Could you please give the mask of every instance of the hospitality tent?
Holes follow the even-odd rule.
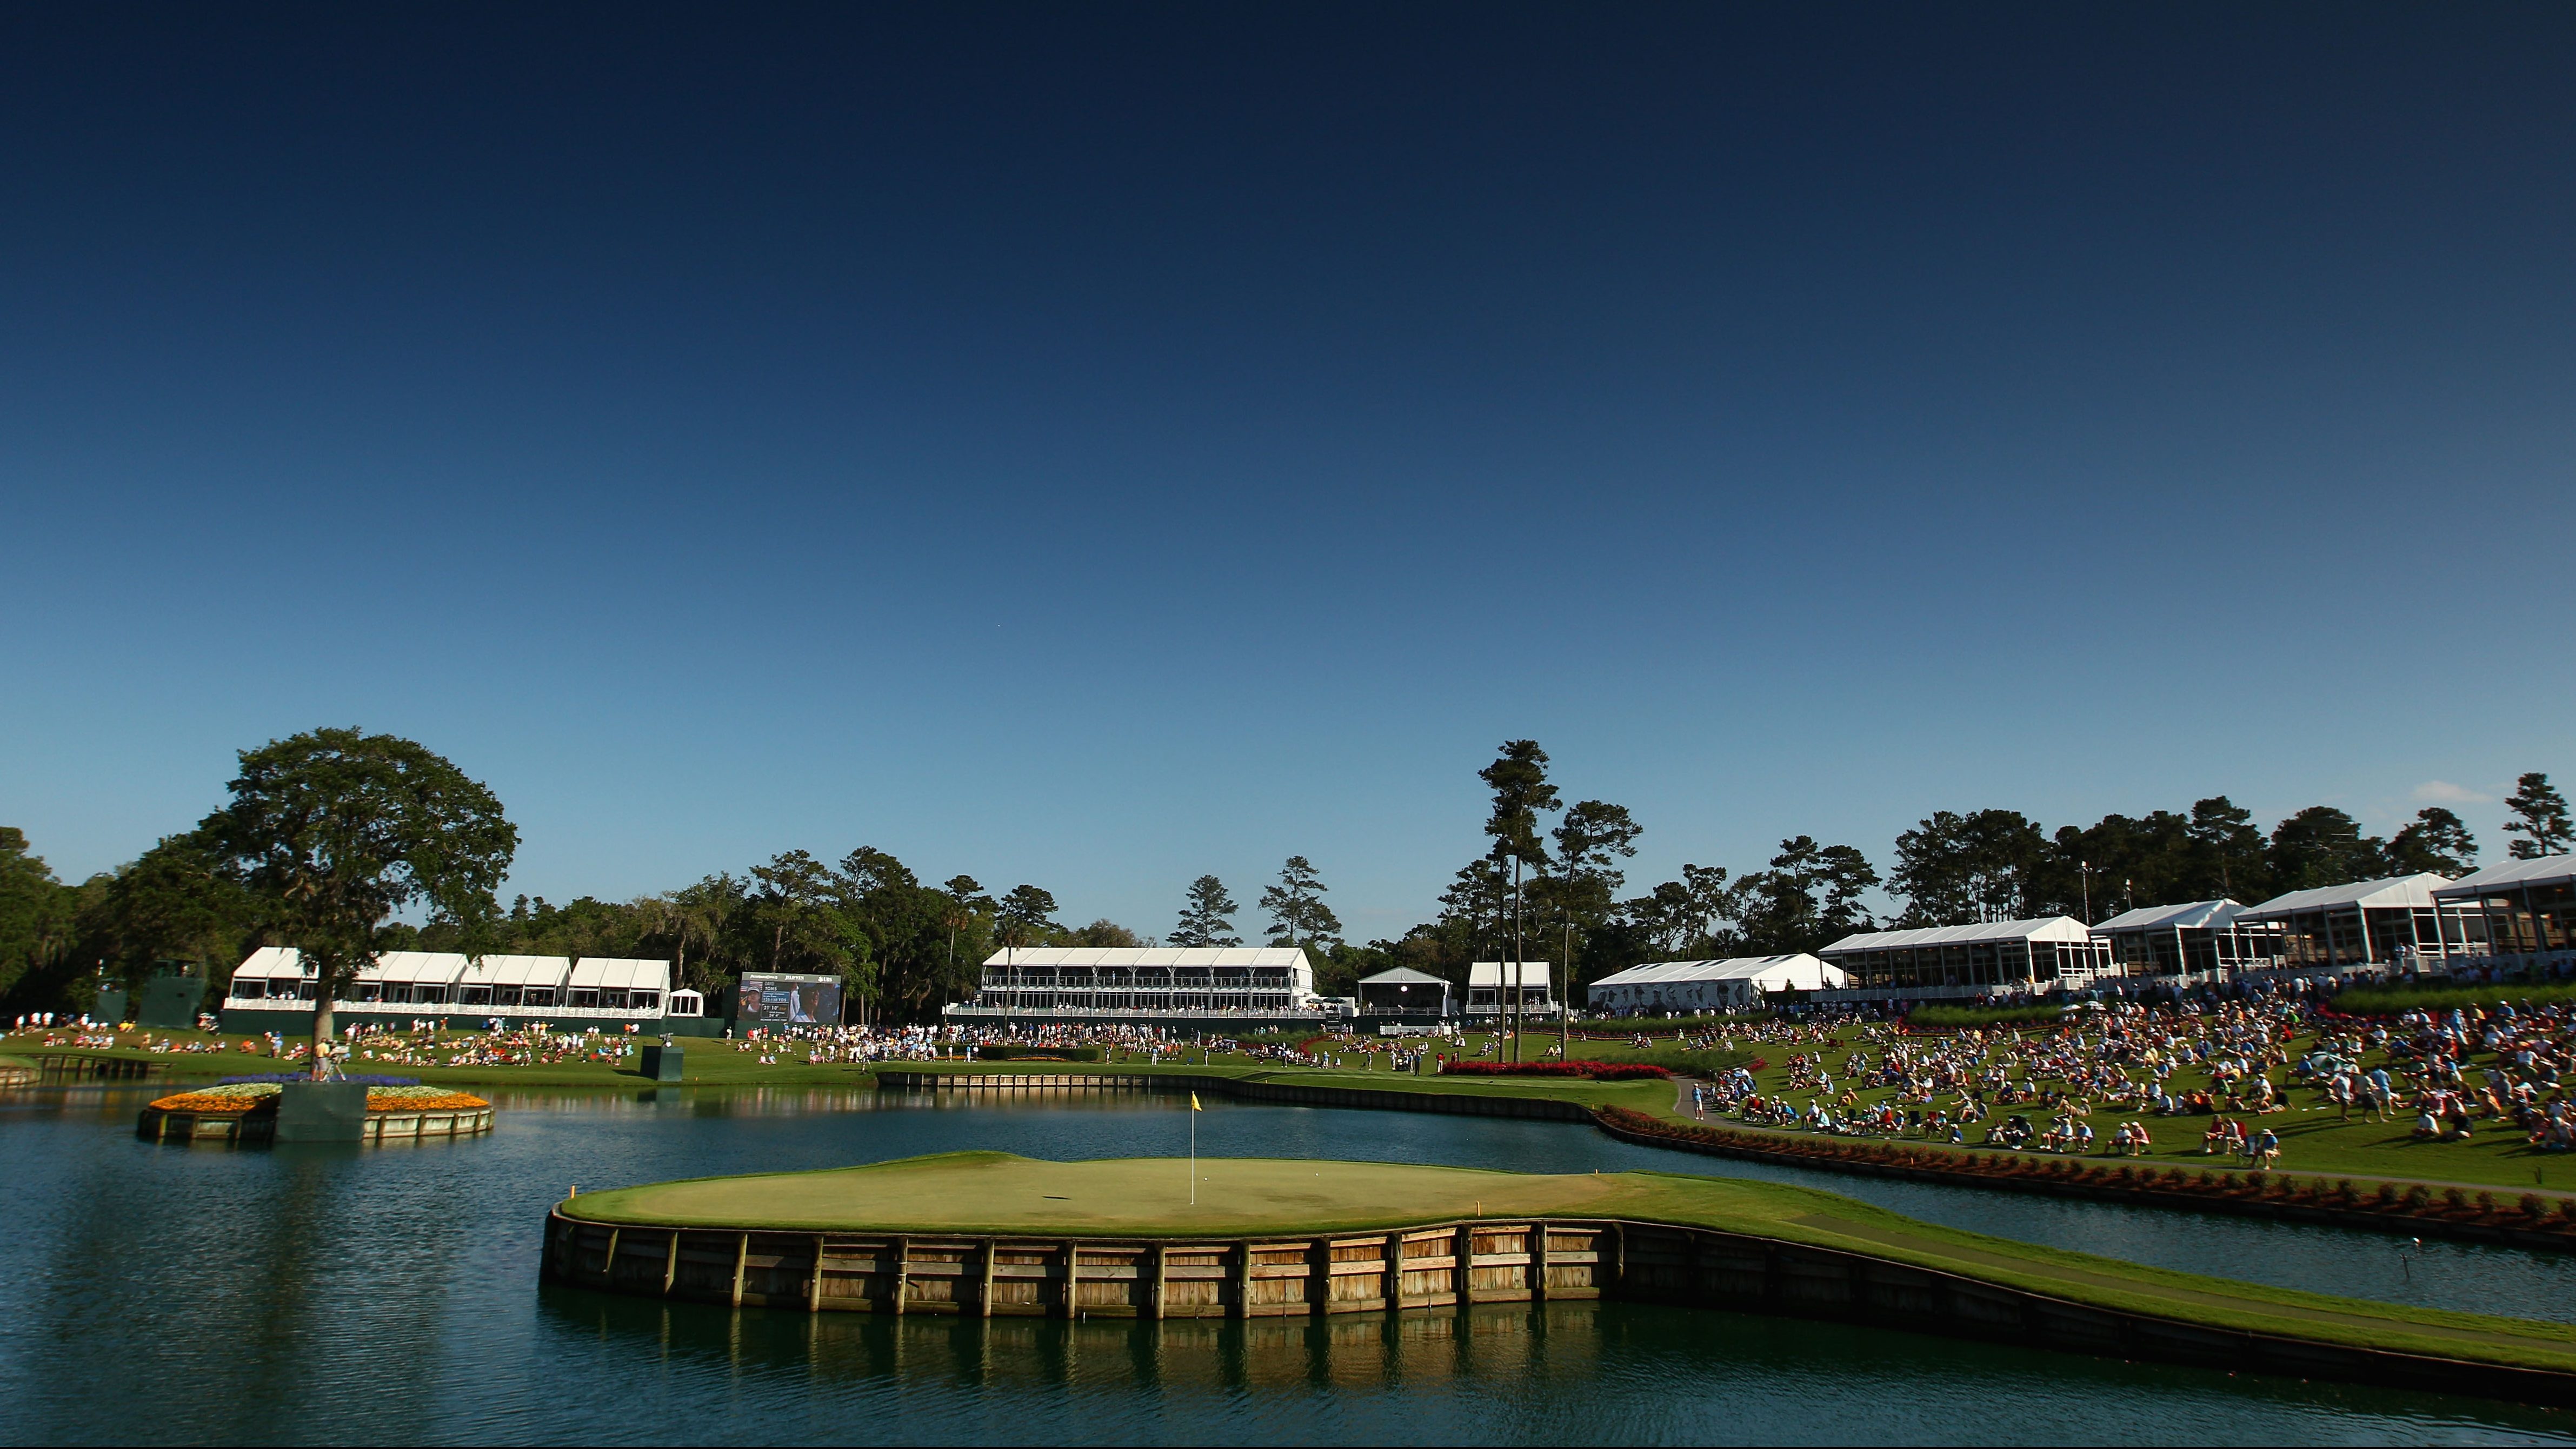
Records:
[[[1765,956],[1643,963],[1603,978],[1587,988],[1586,1003],[1595,1013],[1698,1012],[1733,1010],[1758,1005],[1765,992],[1810,991],[1845,985],[1845,973],[1809,953],[1791,953]]]
[[[2277,923],[2283,933],[2282,964],[2291,970],[2316,969],[2344,970],[2419,966],[2460,954],[2483,955],[2488,951],[2483,920],[2475,909],[2457,900],[2437,900],[2432,892],[2453,882],[2437,874],[2421,873],[2290,892],[2247,909],[2242,920]]]
[[[1552,1015],[1555,1009],[1549,990],[1549,962],[1474,962],[1470,964],[1466,1016],[1495,1015],[1508,1008],[1516,987],[1521,1012]]]
[[[1363,1017],[1395,1017],[1434,1020],[1448,1017],[1452,1011],[1453,986],[1442,978],[1409,968],[1397,967],[1357,980],[1358,1014]]]
[[[2576,966],[2576,856],[2553,855],[2505,861],[2431,890],[2431,896],[2445,907],[2473,913],[2490,957],[2518,965]],[[2462,951],[2463,956],[2476,957],[2476,951]]]
[[[2166,976],[2228,972],[2276,965],[2281,951],[2281,928],[2273,921],[2247,921],[2248,908],[2234,900],[2220,899],[2173,905],[2140,907],[2091,926],[2091,935],[2109,944],[2114,968],[2128,976]]]
[[[1836,999],[1905,1000],[1977,995],[2003,991],[2041,992],[2082,984],[2109,970],[2109,943],[2095,940],[2085,925],[2071,917],[2057,916],[1952,926],[1855,933],[1821,949],[1817,954],[1849,976],[1849,987]]]

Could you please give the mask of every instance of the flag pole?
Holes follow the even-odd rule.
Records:
[[[1190,1093],[1189,1114],[1189,1155],[1188,1162],[1189,1184],[1189,1206],[1195,1206],[1195,1117],[1200,1109],[1197,1095],[1194,1090]]]

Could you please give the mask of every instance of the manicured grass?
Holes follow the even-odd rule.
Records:
[[[1199,1159],[1194,1205],[1187,1161],[1167,1158],[1057,1163],[993,1153],[956,1153],[846,1169],[691,1180],[581,1194],[564,1205],[572,1215],[600,1222],[786,1230],[1104,1236],[1295,1236],[1392,1228],[1474,1217],[1608,1217],[1696,1226],[1854,1252],[2112,1308],[2219,1327],[2569,1372],[2576,1371],[2576,1327],[2367,1302],[2185,1274],[1978,1235],[1914,1220],[1833,1194],[1769,1183],[1655,1173],[1532,1175],[1415,1165],[1284,1159]]]

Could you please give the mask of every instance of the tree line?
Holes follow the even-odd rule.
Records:
[[[670,959],[679,984],[714,993],[750,970],[840,975],[861,1015],[923,1021],[975,989],[983,960],[1004,946],[1142,947],[1156,941],[1107,919],[1067,926],[1051,892],[1026,882],[995,894],[969,874],[930,884],[888,850],[864,844],[829,862],[800,848],[669,891],[623,901],[492,898],[517,843],[496,799],[444,760],[410,741],[328,729],[244,752],[229,805],[114,871],[62,884],[16,828],[0,827],[0,1012],[86,1007],[97,984],[127,985],[177,965],[219,980],[254,947],[292,943],[344,973],[375,954],[398,949]],[[1564,982],[1583,983],[1643,961],[1808,952],[1856,931],[2067,914],[2094,923],[2122,909],[2221,897],[2255,902],[2280,893],[2422,870],[2453,876],[2474,868],[2478,845],[2455,812],[2432,806],[2384,840],[2330,805],[2302,809],[2265,831],[2226,797],[2052,830],[2014,810],[1939,811],[1899,836],[1885,877],[1858,847],[1792,836],[1756,871],[1685,863],[1679,877],[1629,896],[1624,868],[1644,830],[1627,807],[1594,798],[1565,802],[1536,741],[1516,740],[1479,774],[1492,795],[1483,851],[1456,870],[1432,917],[1391,939],[1346,942],[1321,872],[1303,855],[1289,857],[1256,899],[1269,944],[1307,949],[1324,995],[1350,995],[1357,978],[1400,964],[1462,984],[1473,960],[1556,960]],[[2544,773],[2521,775],[2505,829],[2516,859],[2570,850],[2570,807]],[[1167,944],[1236,947],[1242,908],[1219,876],[1191,881]],[[1880,922],[1866,902],[1880,887],[1900,908]]]

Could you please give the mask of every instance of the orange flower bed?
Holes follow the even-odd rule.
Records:
[[[240,1114],[274,1104],[275,1097],[253,1097],[196,1092],[184,1092],[152,1101],[150,1106],[155,1109],[175,1112]]]
[[[369,1092],[369,1111],[472,1111],[490,1107],[487,1099],[461,1092],[424,1093],[416,1089],[378,1090]],[[151,1107],[162,1111],[207,1114],[243,1114],[260,1109],[273,1109],[279,1098],[274,1094],[256,1096],[197,1091],[179,1093],[153,1101]]]
[[[413,1110],[448,1111],[480,1110],[491,1105],[487,1100],[466,1093],[452,1092],[435,1095],[393,1095],[382,1092],[371,1092],[369,1102],[370,1111]]]

